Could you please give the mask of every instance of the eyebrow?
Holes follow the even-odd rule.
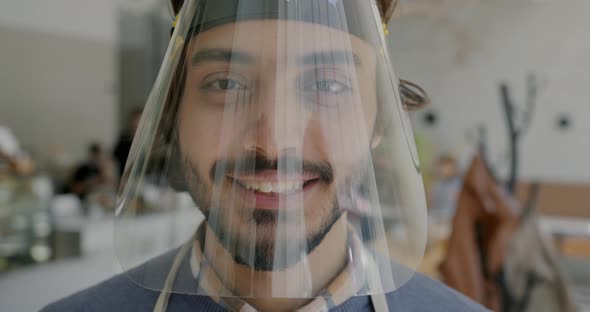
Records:
[[[353,64],[361,67],[362,63],[359,56],[352,51],[344,50],[332,50],[330,51],[324,51],[311,53],[303,56],[297,61],[298,64],[309,65],[326,64],[326,65],[349,64]]]
[[[221,62],[245,64],[251,64],[255,62],[255,57],[245,52],[222,48],[208,48],[197,51],[191,58],[191,64],[194,66],[207,62]],[[360,67],[362,63],[359,56],[352,51],[342,50],[332,50],[330,51],[323,51],[310,53],[298,58],[296,63],[300,65],[312,65],[325,64],[329,65],[344,64],[353,64]]]
[[[232,49],[216,48],[208,48],[206,49],[202,49],[192,55],[191,60],[191,65],[195,66],[205,62],[223,62],[232,63],[249,64],[254,63],[255,59],[253,56],[247,53],[233,50]]]

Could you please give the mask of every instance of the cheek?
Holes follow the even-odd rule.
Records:
[[[324,114],[319,118],[314,121],[313,126],[314,149],[322,152],[323,157],[332,167],[334,171],[335,179],[332,187],[339,188],[349,179],[355,179],[354,175],[360,174],[359,170],[362,163],[371,158],[371,142],[373,135],[377,110],[375,97],[370,94],[365,97],[364,105],[358,105],[349,109],[341,109],[332,114]]]
[[[321,149],[332,162],[346,164],[350,164],[355,163],[370,152],[371,140],[374,129],[374,122],[376,114],[375,110],[362,110],[358,109],[340,109],[329,116],[325,115],[317,119],[314,126],[314,137],[321,137],[315,147]]]
[[[219,143],[221,135],[219,124],[214,115],[208,115],[195,106],[183,103],[179,115],[179,141],[182,152],[184,156],[189,158],[194,164],[198,164],[200,171],[208,168],[215,160],[217,152],[219,148]]]
[[[352,133],[340,129],[335,137],[329,134],[326,128],[316,127],[315,135],[306,135],[306,142],[314,141],[314,144],[307,144],[308,149],[304,149],[305,159],[326,162],[332,167],[334,178],[333,183],[324,186],[324,188],[316,199],[322,201],[315,203],[322,206],[330,205],[336,193],[351,179],[355,179],[353,175],[358,175],[359,166],[365,161],[369,155],[369,143],[368,137],[362,140],[358,139],[354,143],[351,139]],[[311,133],[308,130],[307,134]]]

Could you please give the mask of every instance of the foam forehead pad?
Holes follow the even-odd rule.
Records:
[[[352,34],[366,41],[373,43],[378,42],[377,21],[378,15],[373,14],[371,2],[364,0],[201,0],[196,15],[193,20],[190,34],[194,35],[220,25],[242,21],[265,19],[273,19],[290,20],[325,25]]]

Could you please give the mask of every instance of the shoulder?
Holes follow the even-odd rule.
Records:
[[[390,311],[451,311],[455,312],[470,311],[488,311],[487,309],[468,298],[445,285],[439,282],[429,278],[419,273],[415,273],[411,279],[404,285],[397,290],[386,295]]]
[[[93,312],[104,311],[114,312],[123,311],[127,312],[152,311],[161,291],[149,289],[135,282],[140,281],[159,289],[166,279],[169,268],[177,252],[177,248],[167,253],[151,260],[125,273],[120,274],[89,288],[62,299],[43,308],[40,312],[75,311]],[[178,294],[172,294],[167,307],[172,311],[192,311],[195,307],[204,308],[208,311],[222,311],[210,298],[196,295]],[[182,263],[181,270],[185,273],[180,276],[191,276],[189,270],[188,263]],[[177,282],[183,282],[181,278],[177,278]]]
[[[420,311],[455,312],[488,311],[484,307],[438,281],[434,280],[399,263],[388,259],[380,254],[374,253],[375,259],[382,267],[386,262],[390,263],[393,281],[407,281],[394,291],[387,294],[386,297],[390,311]]]
[[[136,284],[123,273],[112,278],[60,300],[47,306],[40,311],[44,312],[67,311],[151,311],[158,297],[158,292],[146,289]]]
[[[160,292],[160,291],[151,290],[137,284],[124,274],[120,274],[95,286],[81,291],[51,304],[43,308],[40,312],[58,312],[67,311],[100,312],[106,311],[113,312],[136,312],[153,311]],[[168,311],[194,311],[195,307],[199,307],[199,311],[222,311],[224,310],[208,297],[195,295],[177,294],[172,294],[168,303]]]

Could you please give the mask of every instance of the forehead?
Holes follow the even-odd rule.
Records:
[[[323,25],[304,22],[284,20],[251,20],[227,24],[210,29],[191,38],[189,53],[193,54],[199,50],[211,48],[220,48],[244,51],[256,57],[266,59],[273,59],[277,61],[285,61],[311,53],[325,51],[336,51],[347,54],[368,65],[375,63],[375,49],[367,42],[351,34]]]

